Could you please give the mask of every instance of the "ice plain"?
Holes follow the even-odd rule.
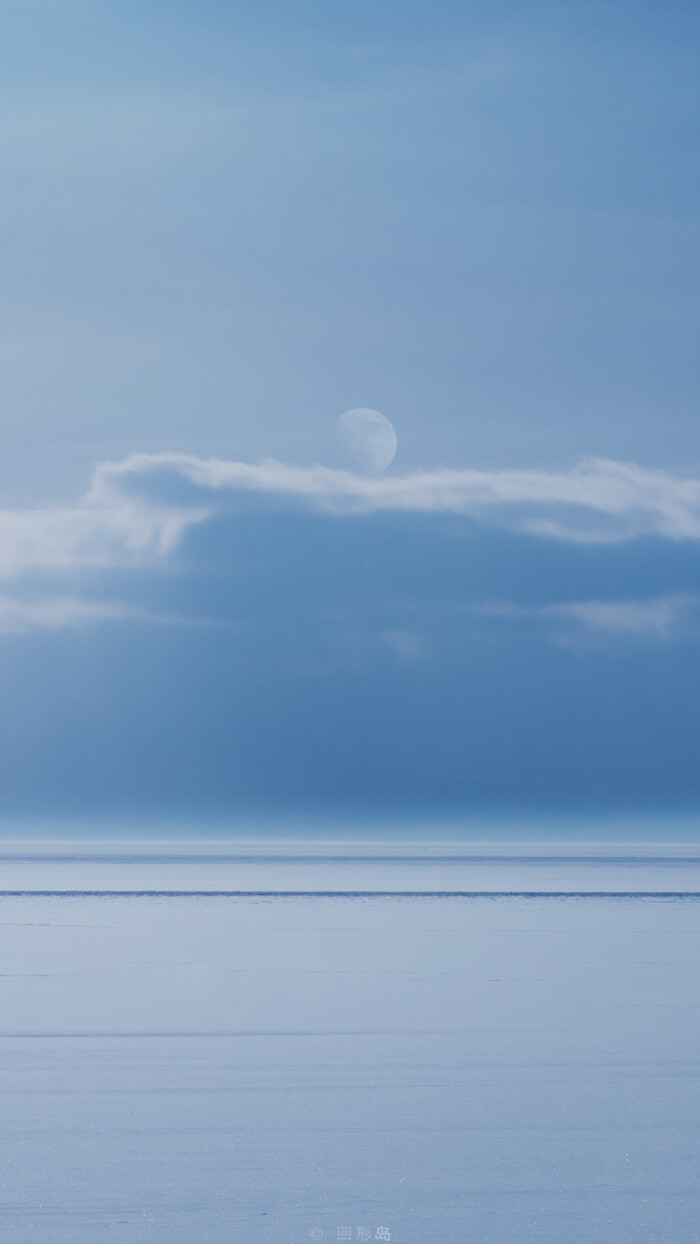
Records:
[[[4,844],[0,848],[0,1238],[13,1244],[195,1244],[301,1244],[312,1239],[390,1239],[398,1244],[505,1244],[604,1241],[608,1244],[673,1244],[700,1239],[700,989],[700,851],[691,847],[384,846],[199,843]]]

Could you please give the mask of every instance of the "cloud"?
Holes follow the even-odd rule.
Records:
[[[654,597],[649,599],[606,601],[592,600],[552,606],[547,612],[550,617],[570,618],[586,627],[613,634],[626,634],[666,639],[670,638],[683,622],[700,612],[700,597],[686,594]]]
[[[700,637],[700,594],[678,593],[640,599],[600,600],[586,600],[531,607],[509,602],[486,603],[478,606],[476,611],[483,615],[517,619],[530,618],[549,624],[554,623],[553,637],[558,643],[570,646],[606,638],[624,637],[652,641],[667,642]]]
[[[113,567],[134,565],[161,559],[175,548],[187,528],[209,516],[210,508],[166,504],[148,499],[147,491],[140,497],[103,483],[98,467],[90,493],[78,504],[61,508],[0,510],[0,575],[10,577],[37,569],[56,570],[80,567]]]
[[[140,479],[147,487],[149,478],[170,473],[209,493],[263,494],[302,503],[318,510],[336,513],[374,513],[384,511],[459,514],[553,539],[608,543],[651,533],[673,539],[700,539],[700,481],[626,463],[594,458],[579,463],[569,471],[440,469],[376,477],[318,466],[300,467],[269,459],[257,464],[176,454],[138,455],[98,468],[93,496],[118,488],[119,481]]]
[[[425,646],[423,637],[419,632],[405,628],[398,628],[385,631],[384,638],[393,654],[403,663],[413,663],[419,660],[425,653]]]
[[[318,466],[300,467],[269,459],[259,464],[182,454],[133,454],[121,461],[97,465],[88,494],[71,506],[0,511],[0,575],[9,578],[29,571],[130,566],[159,563],[174,551],[189,528],[255,496],[323,513],[348,516],[386,512],[463,515],[474,521],[558,541],[611,543],[651,534],[671,540],[700,540],[700,481],[614,461],[589,459],[564,472],[512,470],[493,471],[441,469],[375,477]]]
[[[0,595],[0,634],[23,634],[39,631],[47,631],[70,627],[79,627],[106,620],[156,620],[144,610],[117,602],[95,602],[66,597],[51,597],[30,601]]]

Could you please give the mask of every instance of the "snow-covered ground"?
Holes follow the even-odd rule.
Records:
[[[505,847],[386,848],[175,844],[4,845],[0,849],[0,1237],[9,1244],[200,1244],[302,1244],[313,1239],[390,1239],[397,1244],[582,1244],[673,1244],[700,1239],[700,1193],[697,1176],[700,1129],[700,853],[692,849]]]

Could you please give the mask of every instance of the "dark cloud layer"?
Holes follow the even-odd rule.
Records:
[[[4,637],[0,649],[4,695],[0,715],[0,778],[6,815],[199,817],[238,823],[248,815],[367,816],[394,820],[510,812],[692,808],[700,795],[694,740],[700,725],[695,594],[700,557],[698,544],[654,538],[594,546],[489,529],[464,516],[389,513],[343,515],[251,507],[191,526],[171,555],[146,566],[53,571],[53,589],[81,601],[123,601],[123,615]]]

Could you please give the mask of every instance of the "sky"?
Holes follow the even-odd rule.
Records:
[[[218,3],[212,0],[0,0],[0,825],[193,825],[203,833],[255,824],[377,827],[556,823],[562,831],[610,816],[664,827],[700,812],[700,465],[699,388],[700,10],[690,2],[401,0]],[[359,406],[381,411],[397,432],[396,458],[381,472],[353,459],[337,430],[340,415]]]

